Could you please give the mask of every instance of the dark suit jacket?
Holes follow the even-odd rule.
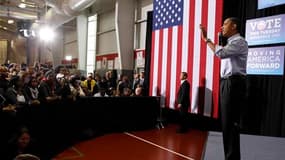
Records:
[[[190,105],[190,84],[186,79],[180,86],[178,93],[178,101],[177,99],[178,104],[179,104],[183,105],[180,107],[184,108],[188,108]]]

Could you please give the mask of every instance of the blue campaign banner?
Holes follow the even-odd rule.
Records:
[[[252,75],[283,75],[284,71],[284,46],[280,46],[276,47],[272,47],[254,48],[249,48],[247,63],[247,74]]]
[[[249,46],[256,45],[274,44],[281,43],[285,43],[285,14],[280,14],[282,15],[279,15],[267,17],[252,19],[246,21],[246,33],[245,37],[247,41]]]
[[[271,7],[279,5],[285,4],[285,0],[258,0],[258,9],[262,9]]]

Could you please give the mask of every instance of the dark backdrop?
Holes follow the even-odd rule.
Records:
[[[248,83],[248,91],[247,93],[248,97],[247,106],[243,106],[242,121],[242,132],[244,133],[261,135],[274,136],[280,136],[285,137],[285,99],[284,76],[271,76],[257,75],[259,76],[248,75],[247,81]],[[285,5],[278,6],[260,10],[257,10],[257,0],[224,0],[223,19],[230,17],[237,17],[241,19],[241,33],[244,37],[245,33],[245,24],[247,19],[257,18],[262,17],[271,16],[285,13]],[[149,74],[150,64],[151,59],[150,55],[151,41],[151,24],[152,18],[150,13],[148,16],[148,26],[146,46],[146,76],[150,75]],[[193,118],[190,122],[193,127],[193,119],[197,122],[201,127],[201,122],[205,126],[213,129],[212,127],[219,129],[219,127],[212,124],[216,124],[217,120],[211,120],[202,118],[196,115],[192,116]],[[149,84],[148,80],[146,84]],[[285,45],[285,44],[278,44],[281,45]]]
[[[285,99],[284,76],[270,76],[260,75],[258,76],[248,75],[247,82],[248,80],[248,105],[244,109],[243,115],[242,119],[243,131],[248,133],[265,135],[272,136],[285,136]],[[240,18],[242,23],[242,34],[244,37],[245,29],[245,24],[247,19],[271,16],[285,13],[285,5],[278,6],[260,10],[257,10],[257,0],[224,0],[224,9],[223,16],[224,14],[224,19],[232,16]],[[273,45],[266,45],[269,46],[275,46]],[[280,45],[285,45],[283,44],[277,44]]]

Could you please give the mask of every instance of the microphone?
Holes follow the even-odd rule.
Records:
[[[218,32],[218,44],[219,46],[223,46],[223,37],[221,32]]]

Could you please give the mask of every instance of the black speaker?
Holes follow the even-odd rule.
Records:
[[[31,21],[27,20],[21,20],[23,21],[18,21],[17,24],[17,30],[20,35],[27,38],[28,37],[34,36],[34,34],[32,30],[30,29],[32,24]]]
[[[22,29],[26,29],[29,30],[31,26],[32,22],[31,24],[31,21],[27,20],[20,20],[22,21],[18,21],[17,24],[17,28],[18,30]]]

